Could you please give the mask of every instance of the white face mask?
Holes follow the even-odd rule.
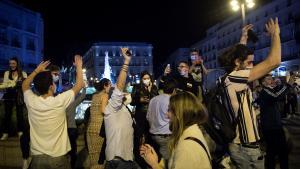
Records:
[[[150,79],[145,79],[147,80],[143,80],[143,83],[147,86],[149,86],[150,82]]]
[[[131,94],[126,94],[125,96],[126,100],[124,101],[124,105],[127,105],[131,103],[132,101]]]
[[[183,70],[180,71],[180,75],[185,77],[188,76],[188,70],[183,69]]]
[[[52,74],[53,80],[54,84],[55,83],[59,81],[59,76],[53,75]]]

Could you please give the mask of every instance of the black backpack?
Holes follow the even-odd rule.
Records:
[[[228,145],[236,136],[236,128],[237,124],[234,116],[233,111],[231,108],[229,97],[224,81],[225,81],[226,75],[219,78],[217,85],[206,94],[205,101],[209,116],[208,121],[203,125],[206,131],[215,142],[216,144],[216,152],[215,152],[217,156],[222,156],[228,152]]]

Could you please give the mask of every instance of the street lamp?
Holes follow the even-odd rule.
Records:
[[[249,9],[254,7],[255,5],[254,0],[232,0],[230,3],[231,6],[234,11],[238,11],[241,7],[242,17],[243,25],[247,24],[246,23],[245,20],[246,14],[245,12],[246,8],[245,10],[246,6],[245,8],[246,5]]]

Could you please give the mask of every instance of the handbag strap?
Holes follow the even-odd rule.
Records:
[[[202,142],[202,140],[201,142],[198,138],[192,137],[188,137],[183,140],[191,140],[197,142],[205,151],[207,155],[211,165],[212,165],[212,162],[209,154],[208,151],[205,146]]]

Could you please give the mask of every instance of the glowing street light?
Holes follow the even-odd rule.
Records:
[[[245,25],[245,18],[246,16],[245,11],[245,9],[246,11],[245,6],[249,8],[250,9],[254,7],[255,5],[254,0],[231,0],[230,4],[232,8],[233,11],[237,11],[241,8],[242,15],[243,25]]]

